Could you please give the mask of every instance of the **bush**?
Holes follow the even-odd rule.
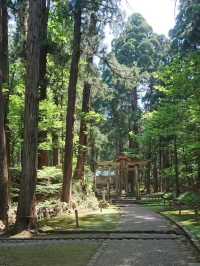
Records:
[[[105,208],[103,209],[109,208],[110,205],[109,204],[107,201],[101,200],[99,203],[99,208],[103,208],[101,209]]]
[[[186,192],[182,194],[177,198],[177,201],[181,204],[190,205],[194,205],[198,204],[199,206],[200,202],[200,195],[198,193],[192,192]]]
[[[73,184],[73,189],[72,187],[73,194],[72,192],[73,198],[73,200],[76,204],[78,206],[81,208],[86,208],[95,210],[98,209],[98,202],[96,196],[95,198],[95,193],[93,192],[92,187],[90,184],[85,184],[83,188],[79,181],[74,183]]]
[[[61,195],[60,194],[62,183],[62,171],[60,168],[52,167],[45,167],[41,170],[38,170],[38,174],[36,190],[36,195],[38,199],[42,199],[57,198]]]
[[[164,193],[162,197],[164,200],[171,200],[175,199],[175,194],[171,192],[166,192],[168,193]]]
[[[62,181],[63,176],[62,171],[60,168],[52,167],[44,167],[42,170],[38,170],[38,183],[47,185],[47,182],[53,184],[61,183]]]
[[[9,169],[12,182],[15,183],[20,183],[21,173],[21,168],[19,167],[14,167],[16,168],[11,168]]]
[[[52,197],[59,197],[61,189],[62,184],[60,183],[56,184],[54,184],[38,185],[36,187],[36,194],[37,198],[42,198],[46,199]]]

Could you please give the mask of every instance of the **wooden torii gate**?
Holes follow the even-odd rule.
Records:
[[[108,175],[104,175],[103,178],[101,175],[97,176],[96,177],[96,183],[97,185],[102,184],[102,187],[111,183],[114,185],[114,189],[118,195],[126,194],[126,195],[130,193],[135,195],[137,197],[135,198],[140,198],[140,183],[141,175],[145,168],[150,162],[150,161],[138,159],[138,158],[129,157],[124,155],[122,155],[118,157],[116,161],[111,161],[99,162],[97,165],[97,169],[101,171],[107,171]],[[111,171],[115,171],[115,175],[110,176]]]

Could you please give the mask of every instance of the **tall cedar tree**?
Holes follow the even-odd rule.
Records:
[[[8,74],[9,70],[8,69],[8,22],[7,1],[5,0],[0,0],[0,218],[6,225],[7,223],[8,199],[8,170],[7,159],[6,138],[5,129],[6,109],[8,90],[8,78],[9,80]]]
[[[95,42],[94,46],[91,38],[94,38],[97,33],[97,28],[96,30],[97,22],[97,15],[93,12],[90,17],[90,22],[88,40],[89,40],[91,44],[89,48],[89,53],[87,56],[87,60],[88,76],[84,83],[83,93],[82,108],[82,112],[83,116],[81,119],[80,125],[79,142],[78,155],[76,167],[74,174],[74,178],[78,179],[79,180],[84,181],[84,169],[87,153],[88,137],[87,126],[87,122],[84,116],[89,112],[90,106],[90,96],[92,84],[89,80],[89,76],[91,71],[91,66],[93,63],[93,57],[96,51],[98,46],[98,42]]]
[[[85,118],[85,116],[89,111],[90,94],[91,90],[91,85],[89,82],[85,81],[84,84],[83,95],[82,108],[82,112],[83,116],[81,119],[80,125],[79,142],[78,156],[77,161],[74,177],[75,178],[82,181],[83,183],[84,179],[84,168],[86,159],[87,151],[87,122]]]
[[[29,14],[28,23],[27,46],[27,74],[26,78],[25,101],[24,126],[24,142],[23,147],[22,170],[22,174],[19,200],[17,212],[16,229],[19,231],[31,228],[35,222],[35,193],[37,172],[36,169],[37,152],[38,138],[38,124],[39,90],[39,72],[40,50],[41,17],[41,0],[29,0]]]
[[[48,21],[50,4],[50,0],[46,1],[47,0],[43,0],[42,3],[42,13],[41,22],[42,20],[41,27],[41,40],[40,61],[40,79],[39,83],[40,89],[40,101],[44,101],[47,97],[47,80],[46,76],[47,72],[47,63],[48,41],[47,37]],[[38,154],[38,167],[40,170],[44,166],[48,166],[48,152],[47,150],[39,149]],[[40,130],[39,132],[38,139],[39,143],[46,141],[47,137],[47,131],[45,130]]]
[[[65,143],[64,164],[63,183],[61,200],[65,202],[70,202],[71,197],[72,175],[73,148],[74,123],[75,108],[76,96],[76,89],[78,77],[79,68],[79,64],[81,51],[81,16],[82,12],[81,5],[81,1],[76,1],[76,4],[74,12],[74,31],[73,48],[72,59],[71,63],[70,76],[68,90],[68,103],[66,121],[66,132]]]

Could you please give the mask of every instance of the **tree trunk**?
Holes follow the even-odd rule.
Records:
[[[163,190],[163,180],[162,176],[163,162],[163,157],[162,142],[161,138],[160,136],[159,143],[159,167],[158,171],[159,183],[159,191],[162,192]]]
[[[47,0],[43,0],[41,6],[42,4],[41,29],[41,34],[40,32],[41,38],[40,61],[40,79],[39,83],[40,89],[40,101],[43,101],[47,99],[47,80],[46,76],[47,70],[47,42],[48,42],[47,38],[48,24],[48,20],[50,4],[50,0],[47,1],[47,4],[46,1]],[[38,151],[38,168],[41,169],[45,166],[48,166],[48,150],[40,149]],[[43,129],[39,131],[38,140],[39,144],[45,142],[47,139],[47,131]]]
[[[154,185],[154,192],[157,193],[158,191],[158,173],[157,169],[158,171],[157,166],[157,158],[154,159],[153,167],[153,171]]]
[[[63,183],[61,200],[65,202],[70,202],[71,198],[72,175],[73,148],[74,121],[75,110],[76,94],[76,87],[78,78],[79,66],[80,56],[81,50],[80,52],[81,34],[81,7],[79,1],[77,2],[74,14],[75,23],[74,21],[74,31],[73,50],[71,66],[70,73],[70,77],[68,91],[68,103],[66,121],[66,128],[65,147],[64,164]]]
[[[74,174],[74,178],[76,178],[82,181],[82,185],[84,182],[84,170],[87,153],[88,137],[87,126],[87,122],[83,116],[81,119],[80,125],[79,142],[78,155],[76,168]],[[86,67],[88,71],[88,75],[87,79],[89,79],[91,70],[91,66],[93,63],[93,58],[98,46],[98,41],[95,46],[92,41],[92,39],[97,33],[97,27],[96,29],[98,18],[97,20],[97,15],[95,12],[90,15],[90,23],[89,27],[88,40],[91,41],[92,45],[90,46],[89,44],[89,48],[90,52],[87,55],[87,65]],[[91,82],[85,80],[84,85],[82,101],[82,114],[85,115],[89,112],[90,104],[90,100],[91,86],[92,88]]]
[[[150,161],[146,167],[145,175],[146,179],[145,177],[146,181],[146,188],[147,194],[150,194],[151,190],[151,164]],[[152,146],[151,139],[150,141],[147,148],[147,160],[151,161],[152,153]]]
[[[80,128],[79,145],[78,152],[78,156],[76,168],[74,174],[74,178],[76,178],[83,181],[84,179],[84,169],[87,151],[87,123],[84,117],[81,118]],[[90,98],[91,84],[86,81],[84,83],[83,95],[82,110],[82,114],[86,115],[89,111],[89,104]]]
[[[175,135],[174,140],[174,162],[175,178],[176,194],[177,198],[179,196],[180,192],[180,188],[179,175],[178,160],[177,144],[177,138]]]
[[[136,135],[138,135],[138,130],[139,132],[138,125],[138,101],[137,88],[134,88],[134,89],[131,96],[132,96],[132,100],[131,105],[132,103],[133,120],[133,125],[131,122],[130,125],[130,130]],[[138,145],[137,141],[129,137],[129,148],[133,150],[135,154],[138,150]]]
[[[16,25],[15,42],[16,48],[15,55],[16,59],[18,56],[24,60],[25,62],[26,58],[26,44],[27,34],[28,28],[27,30],[28,10],[28,1],[26,0],[18,0],[17,3],[18,9],[17,7],[16,20]]]
[[[200,153],[198,153],[197,158],[197,188],[199,192],[200,190]]]
[[[38,136],[38,125],[39,89],[38,85],[39,83],[39,71],[40,49],[40,40],[41,18],[41,0],[29,0],[29,14],[28,23],[27,46],[27,74],[26,78],[25,101],[24,126],[24,141],[23,148],[22,169],[22,173],[20,190],[20,194],[17,212],[16,225],[17,231],[28,229],[34,226],[36,221],[35,218],[35,193],[37,172],[36,169],[37,154]]]
[[[59,164],[59,138],[57,134],[55,133],[52,134],[53,151],[53,166],[58,166]]]
[[[170,166],[169,150],[169,147],[167,146],[164,151],[163,156],[163,167],[164,169],[168,169]],[[170,187],[169,176],[168,177],[165,173],[165,192],[169,192],[170,191]]]
[[[8,73],[9,73],[8,66],[8,22],[7,1],[5,0],[0,0],[0,218],[7,226],[8,218],[7,214],[8,210],[8,175],[7,154],[6,139],[5,128],[5,124],[6,108],[8,93],[7,94],[8,86],[8,78],[9,80]]]

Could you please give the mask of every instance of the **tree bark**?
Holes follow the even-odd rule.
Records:
[[[151,190],[151,164],[150,161],[146,167],[146,171],[145,173],[146,179],[145,177],[146,181],[146,188],[147,194],[150,194]],[[152,157],[151,152],[152,146],[151,141],[150,141],[148,145],[147,158],[149,160],[151,160],[151,155]]]
[[[28,1],[26,0],[18,0],[16,4],[17,5],[16,22],[15,44],[16,45],[15,58],[19,57],[18,56],[23,60],[25,61],[26,59],[26,47],[27,31],[28,24],[27,26],[28,14]]]
[[[179,175],[178,160],[177,144],[177,138],[178,137],[174,136],[174,162],[175,178],[176,194],[177,198],[179,196],[180,192],[180,188]]]
[[[8,81],[9,77],[8,62],[8,22],[7,1],[5,0],[0,0],[0,218],[7,226],[8,218],[7,214],[8,210],[8,171],[7,158],[6,135],[5,131],[6,125],[5,126],[6,113],[6,108],[8,93],[8,85],[9,87]]]
[[[158,171],[157,166],[157,158],[155,158],[153,164],[153,171],[154,185],[154,192],[157,193],[158,191],[158,173],[157,169]]]
[[[46,76],[47,72],[47,51],[48,53],[47,45],[48,41],[47,37],[48,27],[48,21],[50,4],[50,0],[46,1],[47,0],[42,0],[41,5],[42,12],[41,21],[41,34],[40,32],[41,38],[40,61],[40,78],[39,82],[40,90],[40,101],[43,101],[47,99],[47,80]],[[48,156],[48,150],[40,149],[38,151],[38,168],[41,169],[45,166],[48,166],[48,161],[49,163]],[[47,139],[47,131],[43,129],[39,131],[38,140],[39,144],[45,142]]]
[[[22,170],[22,175],[21,180],[19,201],[18,205],[16,223],[16,230],[19,231],[28,229],[34,226],[36,221],[35,216],[35,193],[37,172],[36,169],[37,154],[38,136],[38,124],[39,90],[39,71],[40,49],[40,40],[41,18],[41,0],[29,0],[29,14],[28,23],[27,46],[27,67],[25,97],[24,129],[24,142],[23,147]]]
[[[169,149],[168,145],[167,145],[164,151],[163,158],[163,167],[164,169],[168,169],[170,166]],[[170,191],[170,187],[169,176],[168,177],[165,173],[165,192],[169,192]]]
[[[163,162],[163,155],[162,144],[162,140],[160,136],[159,143],[159,162],[158,175],[159,179],[158,177],[159,181],[159,191],[162,192],[163,190],[163,180],[162,176]]]
[[[71,198],[72,175],[73,148],[74,123],[75,108],[76,96],[76,88],[78,77],[79,67],[80,55],[81,51],[80,47],[81,39],[81,11],[80,1],[77,1],[74,13],[74,31],[73,50],[71,66],[70,73],[70,77],[68,91],[68,103],[66,121],[66,128],[65,147],[64,164],[63,183],[61,200],[64,202],[70,202]]]
[[[57,134],[55,133],[52,134],[53,151],[53,166],[58,166],[59,164],[59,138]]]
[[[84,169],[87,151],[87,123],[84,117],[82,119],[81,117],[80,130],[79,141],[78,156],[76,168],[74,174],[74,178],[84,181]],[[84,82],[83,97],[82,108],[82,112],[84,115],[88,113],[89,111],[89,104],[90,98],[91,84],[86,81]]]
[[[138,125],[138,99],[137,88],[134,88],[134,89],[131,96],[132,96],[132,101],[131,103],[132,107],[133,119],[133,123],[134,124],[130,123],[130,130],[132,130],[136,136],[137,134],[138,136],[138,130],[139,132]],[[138,150],[138,144],[136,140],[133,140],[130,136],[129,139],[129,148],[133,150],[135,154]]]
[[[94,173],[96,172],[96,168],[98,156],[98,153],[96,147],[94,131],[92,127],[90,127],[89,136],[89,145],[87,146],[91,147],[89,149],[89,154],[88,159],[91,171]]]
[[[74,178],[76,178],[82,181],[82,185],[84,182],[84,171],[85,163],[87,155],[88,136],[87,127],[87,122],[83,116],[81,119],[80,126],[79,141],[78,154],[77,163],[74,174]],[[93,58],[98,46],[98,42],[94,43],[93,44],[92,39],[97,33],[97,27],[96,29],[98,18],[97,20],[97,15],[94,11],[90,16],[90,20],[88,38],[89,42],[91,41],[91,45],[89,44],[89,52],[87,55],[87,64],[86,68],[87,68],[88,75],[87,79],[89,80],[91,70],[91,66],[93,63]],[[85,81],[84,84],[82,102],[82,114],[85,115],[89,112],[90,106],[90,98],[91,88],[92,86],[90,81]]]

